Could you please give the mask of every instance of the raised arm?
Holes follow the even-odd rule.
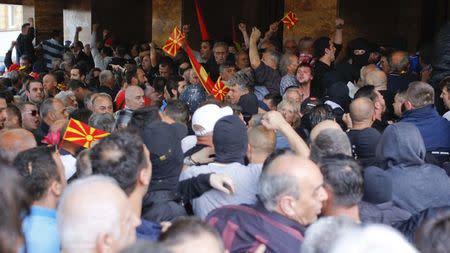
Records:
[[[254,69],[258,68],[260,66],[261,62],[258,51],[257,44],[258,41],[261,35],[261,32],[255,27],[254,27],[250,36],[249,45],[249,55],[251,67]]]
[[[7,69],[8,68],[13,64],[12,59],[12,51],[14,48],[16,44],[16,41],[12,41],[10,49],[8,50],[6,54],[4,59],[4,63]]]
[[[76,27],[74,38],[74,42],[72,43],[75,43],[79,41],[79,34],[82,30],[82,27],[78,26],[79,27]]]
[[[266,128],[275,130],[281,132],[286,138],[292,150],[298,155],[305,158],[308,158],[310,154],[310,150],[306,143],[303,140],[295,131],[286,121],[283,116],[279,112],[275,111],[271,111],[264,114],[262,119],[262,123]]]
[[[244,23],[240,23],[239,26],[239,30],[241,31],[244,41],[245,48],[249,48],[249,34],[248,36],[246,25]]]
[[[336,30],[334,38],[334,43],[338,45],[342,45],[343,41],[343,34],[344,20],[340,18],[336,18],[335,23],[336,26]]]
[[[270,40],[270,39],[278,30],[279,23],[278,21],[273,23],[269,26],[269,30],[265,33],[264,39],[263,37],[262,40],[261,40],[259,45],[260,45],[264,42],[268,40]]]

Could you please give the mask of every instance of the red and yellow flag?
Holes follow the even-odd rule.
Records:
[[[229,91],[229,88],[221,81],[221,77],[219,77],[212,90],[212,93],[215,98],[220,101],[223,101],[225,97]]]
[[[199,78],[200,81],[202,85],[208,94],[213,94],[214,83],[202,65],[198,62],[189,45],[185,44],[184,48],[190,60],[193,69]]]
[[[289,11],[283,18],[281,21],[286,25],[288,29],[291,29],[299,20],[296,16],[296,14],[291,11]]]
[[[162,48],[169,56],[174,57],[177,53],[181,47],[185,39],[185,36],[178,26],[176,26],[168,39],[165,44]]]
[[[86,124],[77,120],[70,119],[69,123],[63,137],[63,141],[64,140],[77,144],[86,148],[90,148],[92,142],[99,140],[109,135],[110,133],[100,130],[93,128]]]

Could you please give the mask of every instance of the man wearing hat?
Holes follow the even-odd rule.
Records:
[[[261,167],[256,166],[248,167],[244,165],[244,159],[248,145],[248,137],[246,127],[237,115],[230,115],[222,118],[215,124],[213,132],[213,143],[216,155],[213,163],[206,165],[189,167],[181,173],[180,180],[184,180],[201,174],[210,173],[222,173],[232,178],[235,186],[235,194],[231,195],[223,194],[217,191],[210,191],[205,193],[200,197],[192,201],[194,214],[204,219],[208,213],[217,208],[225,205],[246,203],[251,204],[255,202],[258,182],[261,171]]]

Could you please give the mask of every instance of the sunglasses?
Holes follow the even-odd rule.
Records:
[[[39,113],[38,110],[33,110],[25,112],[28,113],[35,117],[36,115],[37,117]]]

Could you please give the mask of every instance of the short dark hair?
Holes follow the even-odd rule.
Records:
[[[149,107],[145,107],[134,111],[128,124],[128,128],[133,128],[138,131],[141,132],[146,126],[155,121],[160,121],[159,108],[155,106],[151,106]]]
[[[74,65],[71,69],[78,69],[79,71],[80,76],[86,76],[87,72],[86,68],[82,65],[84,64],[78,64]]]
[[[43,85],[44,84],[40,81],[36,79],[33,78],[28,81],[30,82],[26,82],[25,84],[25,88],[27,91],[31,91],[30,90],[31,83],[39,83]]]
[[[224,248],[221,237],[215,229],[207,224],[196,217],[181,217],[177,218],[167,230],[167,231],[161,234],[159,241],[166,245],[174,246],[179,245],[186,241],[190,241],[190,240],[203,234],[208,234],[214,238],[215,238],[217,242],[221,248],[221,251],[224,251]]]
[[[17,155],[13,162],[14,167],[18,170],[19,175],[23,178],[23,184],[26,190],[33,201],[40,200],[46,194],[51,183],[55,180],[59,182],[63,180],[58,172],[56,164],[52,156],[56,151],[55,146],[39,146],[22,152]]]
[[[298,68],[305,67],[309,68],[311,72],[311,75],[314,76],[314,70],[313,65],[312,67],[309,63],[301,62],[303,63],[299,64]]]
[[[450,93],[450,76],[448,76],[446,77],[440,81],[440,85],[439,85],[441,89],[446,88],[448,92],[449,91]]]
[[[74,118],[72,119],[78,120],[84,123],[88,124],[89,120],[90,116],[91,118],[92,113],[93,112],[88,109],[84,108],[80,109],[77,109],[70,113],[69,118]]]
[[[137,78],[137,73],[138,67],[134,66],[130,66],[126,69],[125,74],[125,81],[129,84],[131,83],[132,79],[133,78]]]
[[[13,96],[11,92],[7,90],[2,90],[4,91],[0,91],[0,98],[7,100],[6,101],[6,103],[12,103],[14,98],[13,97]]]
[[[375,86],[371,85],[366,85],[362,87],[358,89],[359,90],[355,93],[354,98],[355,99],[362,97],[368,98],[373,102],[375,102],[376,101]]]
[[[282,96],[278,94],[277,94],[270,93],[266,95],[265,94],[264,99],[270,100],[275,107],[279,105],[278,104],[282,101]]]
[[[319,58],[321,58],[324,54],[325,56],[325,49],[329,48],[330,46],[330,44],[329,44],[331,40],[329,37],[321,37],[317,39],[316,39],[313,44],[313,51],[314,57]]]
[[[18,122],[19,126],[22,126],[22,119],[21,112],[18,107],[13,104],[9,103],[7,105],[7,114],[12,114],[18,118]]]
[[[450,242],[448,239],[450,235],[450,211],[447,207],[446,209],[438,211],[437,215],[425,221],[419,228],[416,233],[415,238],[416,247],[418,248],[420,252],[427,253],[447,253],[450,248]]]
[[[168,79],[163,77],[159,77],[159,76],[153,79],[152,85],[156,92],[160,93],[161,95],[164,91],[164,88],[166,85],[168,81]]]
[[[177,81],[171,78],[170,77],[166,84],[166,89],[169,94],[171,98],[175,97],[175,94],[173,94],[172,89],[173,89],[177,90],[179,85],[178,82],[182,80]]]
[[[139,135],[136,132],[129,129],[124,129],[113,133],[107,137],[100,140],[89,152],[89,156],[92,168],[93,174],[101,174],[113,177],[118,183],[122,190],[128,195],[133,191],[136,185],[140,171],[148,166],[146,163],[143,142]]]
[[[186,125],[189,119],[189,109],[187,105],[187,104],[182,101],[178,100],[173,100],[168,102],[164,112],[175,121]]]
[[[312,108],[311,112],[307,114],[306,119],[309,123],[310,130],[311,130],[318,124],[323,121],[328,120],[334,120],[335,118],[332,109],[329,105],[324,104],[320,104],[313,108]]]
[[[88,89],[86,85],[82,82],[78,80],[70,80],[68,85],[70,89],[70,90],[74,91],[78,89],[78,88],[87,89]]]
[[[356,205],[362,200],[363,194],[363,178],[360,165],[351,157],[342,154],[338,154],[322,158],[319,166],[323,175],[325,184],[332,189],[335,205],[339,206],[350,207]]]
[[[163,56],[159,61],[159,66],[164,66],[162,67],[169,66],[172,70],[173,68],[173,60],[171,58],[167,56]]]

